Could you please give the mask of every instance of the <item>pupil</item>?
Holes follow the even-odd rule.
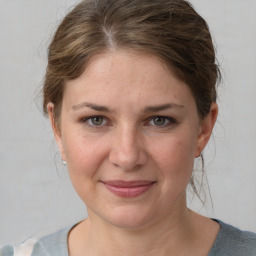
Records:
[[[103,121],[101,117],[95,117],[92,119],[92,123],[95,125],[101,125]]]
[[[158,117],[154,119],[155,126],[156,125],[164,125],[165,121],[165,118],[161,117]]]

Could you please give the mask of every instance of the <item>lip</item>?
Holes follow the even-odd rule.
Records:
[[[137,180],[131,181],[115,180],[111,180],[109,181],[102,181],[102,182],[109,191],[118,196],[126,198],[132,197],[136,197],[141,195],[147,192],[156,182],[157,181]]]

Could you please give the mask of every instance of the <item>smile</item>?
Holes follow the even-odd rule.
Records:
[[[113,180],[111,181],[106,181],[102,182],[109,191],[118,196],[126,198],[132,197],[136,197],[143,194],[149,190],[156,182],[157,181],[145,181],[141,180],[137,181],[127,181],[117,180]]]

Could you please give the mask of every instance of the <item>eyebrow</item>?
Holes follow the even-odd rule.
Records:
[[[87,107],[100,112],[111,112],[109,108],[106,107],[101,105],[98,105],[91,103],[84,102],[73,106],[72,105],[72,109],[75,111],[81,109],[85,107]],[[173,103],[169,103],[171,104],[166,104],[151,106],[147,106],[144,110],[145,113],[152,112],[156,112],[172,108],[184,108],[184,106],[182,105],[177,104]]]
[[[72,107],[73,110],[78,110],[82,108],[87,107],[97,111],[106,112],[110,112],[110,111],[107,107],[99,105],[95,105],[97,104],[83,102],[83,103],[78,104],[73,106]]]
[[[184,106],[182,105],[177,104],[173,103],[169,103],[171,104],[165,104],[161,105],[151,106],[146,107],[144,111],[145,113],[148,112],[156,112],[172,108],[184,108]]]

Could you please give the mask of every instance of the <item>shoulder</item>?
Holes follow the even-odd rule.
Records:
[[[22,243],[14,246],[7,245],[0,248],[0,256],[46,256],[50,255],[59,256],[68,256],[67,238],[69,232],[72,227],[68,227],[68,228],[63,229],[49,235],[43,236],[39,238],[37,237],[33,237],[26,240]]]
[[[68,234],[71,228],[66,228],[54,233],[43,237],[38,240],[35,244],[32,251],[31,256],[35,256],[39,255],[46,256],[50,255],[59,256],[68,256],[68,248],[67,244]]]
[[[220,224],[220,230],[217,236],[214,244],[210,252],[209,256],[231,256],[229,255],[236,256],[252,256],[256,255],[256,233],[251,232],[247,231],[243,231],[235,227],[218,220],[214,220]]]

